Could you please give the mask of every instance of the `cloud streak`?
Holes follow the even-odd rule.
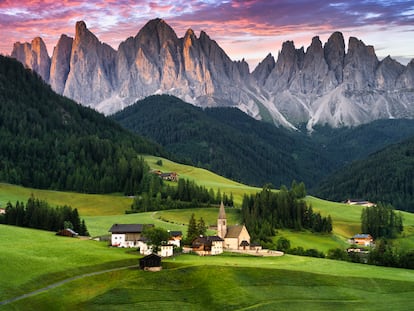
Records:
[[[194,0],[163,1],[155,0],[134,1],[130,0],[102,0],[76,1],[66,0],[57,2],[53,0],[2,0],[0,4],[0,53],[9,54],[15,41],[31,41],[35,36],[40,36],[45,40],[50,54],[61,33],[73,36],[75,21],[84,20],[101,41],[108,43],[116,49],[121,41],[130,36],[134,36],[149,19],[159,17],[165,19],[175,30],[178,36],[183,36],[188,27],[197,32],[205,30],[211,38],[217,41],[233,59],[247,58],[251,60],[263,58],[269,52],[275,53],[280,49],[282,42],[289,39],[294,40],[297,46],[309,45],[314,35],[320,35],[323,42],[334,31],[342,31],[344,35],[362,38],[365,43],[374,45],[381,53],[409,58],[414,57],[414,1],[353,1],[299,0],[294,1],[282,0],[234,0],[230,1]]]

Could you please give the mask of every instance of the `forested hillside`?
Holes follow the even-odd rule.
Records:
[[[318,196],[328,199],[338,201],[344,200],[350,198],[358,198],[365,199],[377,202],[391,203],[395,208],[408,211],[414,211],[414,137],[403,142],[392,145],[380,151],[373,154],[365,160],[358,161],[344,168],[323,182],[317,192]]]
[[[158,142],[179,159],[191,164],[207,168],[229,178],[260,187],[269,182],[278,187],[291,184],[293,180],[304,181],[311,194],[321,180],[338,169],[358,159],[362,159],[390,144],[406,139],[414,134],[414,120],[381,120],[353,128],[316,127],[312,134],[275,127],[271,124],[253,119],[235,108],[217,108],[201,109],[186,103],[175,97],[163,95],[149,97],[112,116],[112,118],[126,128]]]
[[[131,134],[112,121],[91,109],[83,107],[70,100],[56,94],[43,82],[39,76],[15,60],[0,55],[0,181],[32,187],[65,190],[73,190],[78,192],[101,193],[121,191],[127,193],[133,193],[138,186],[144,172],[147,168],[143,160],[138,157],[137,153],[162,154],[162,148],[136,135]]]
[[[294,179],[310,184],[329,169],[331,164],[329,159],[323,157],[318,150],[305,135],[296,134],[270,124],[253,119],[236,108],[213,108],[203,110],[186,103],[175,97],[164,95],[149,97],[112,116],[112,118],[128,129],[154,140],[180,159],[197,166],[201,166],[232,179],[246,183],[261,186],[269,182],[278,187],[284,184],[290,184]]]

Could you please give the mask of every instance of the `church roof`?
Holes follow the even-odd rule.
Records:
[[[218,218],[219,219],[226,219],[226,215],[223,202],[221,202],[220,207]]]
[[[242,225],[235,225],[233,226],[228,226],[227,231],[226,238],[238,238],[244,226]]]

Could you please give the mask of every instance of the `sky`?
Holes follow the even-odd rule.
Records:
[[[10,55],[14,42],[29,42],[38,35],[45,41],[50,57],[61,34],[74,37],[76,21],[83,20],[100,41],[107,43],[115,49],[130,36],[135,36],[149,19],[162,18],[174,29],[178,37],[183,37],[187,29],[192,28],[198,37],[202,29],[222,47],[232,60],[240,60],[244,58],[249,64],[251,70],[271,52],[276,58],[283,42],[290,40],[294,41],[296,48],[308,48],[313,36],[319,36],[323,45],[334,31],[343,32],[346,44],[350,36],[360,39],[367,45],[374,45],[377,56],[381,59],[388,55],[405,65],[414,57],[414,1],[344,0],[340,1],[318,0],[224,0],[173,0],[169,1],[147,0],[137,1],[125,0],[0,0],[0,54]]]

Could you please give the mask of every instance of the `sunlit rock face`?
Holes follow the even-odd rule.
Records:
[[[76,23],[74,39],[62,35],[55,47],[51,61],[47,53],[44,42],[38,37],[30,43],[15,43],[12,56],[39,73],[54,90],[84,105],[90,106],[106,114],[111,114],[145,97],[155,94],[171,94],[200,107],[221,106],[233,106],[258,119],[263,119],[292,129],[305,123],[310,131],[317,124],[327,124],[334,127],[356,125],[384,118],[414,118],[414,61],[405,66],[388,57],[380,61],[375,54],[374,48],[353,37],[349,38],[347,51],[342,33],[334,32],[324,44],[315,36],[308,48],[296,48],[293,41],[284,42],[277,58],[268,53],[251,74],[246,61],[234,61],[202,30],[198,36],[189,28],[181,39],[163,19],[155,19],[149,21],[136,35],[123,41],[116,50],[98,40],[82,21]]]
[[[62,35],[59,40],[53,52],[51,63],[50,72],[50,84],[53,90],[60,94],[62,94],[65,88],[65,86],[70,70],[70,63],[72,47],[73,43],[73,39],[65,35]]]
[[[38,73],[44,81],[49,82],[50,63],[51,63],[50,57],[48,55],[46,47],[44,42],[40,37],[36,37],[31,43],[24,43],[16,42],[13,47],[11,55],[22,63]]]

